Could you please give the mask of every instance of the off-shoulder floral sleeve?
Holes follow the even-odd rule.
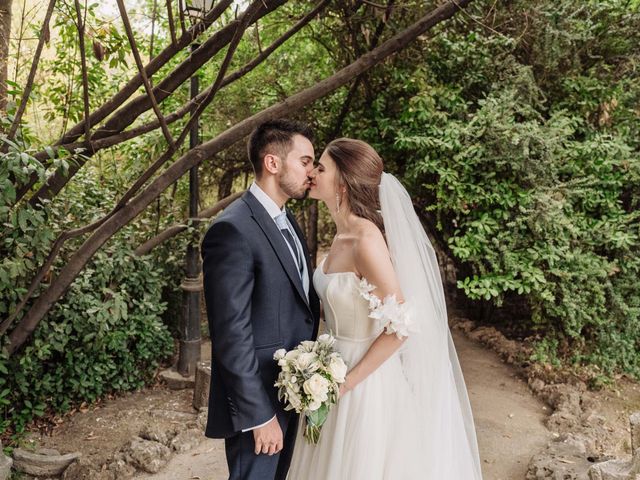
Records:
[[[384,328],[386,334],[396,334],[398,338],[408,337],[410,332],[418,332],[419,330],[412,317],[409,305],[405,302],[401,303],[397,301],[395,294],[389,295],[382,300],[372,292],[376,287],[363,278],[360,282],[360,295],[369,302],[369,318],[373,319],[379,328]]]

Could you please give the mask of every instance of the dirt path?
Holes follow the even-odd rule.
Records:
[[[513,369],[506,365],[492,352],[456,333],[454,337],[469,392],[476,423],[484,480],[524,480],[528,462],[532,456],[545,446],[550,436],[542,422],[548,411],[541,402],[533,397],[524,382],[517,377]],[[190,479],[213,480],[225,480],[227,473],[223,443],[217,440],[207,440],[196,449],[182,455],[176,455],[162,472],[154,475],[140,475],[134,478],[141,480],[186,480]]]

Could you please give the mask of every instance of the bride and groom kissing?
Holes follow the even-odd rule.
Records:
[[[224,439],[230,480],[377,480],[473,480],[482,479],[474,425],[467,393],[447,323],[445,300],[435,253],[416,215],[408,193],[396,178],[384,172],[382,160],[371,146],[359,140],[343,138],[330,142],[316,165],[312,130],[302,123],[281,119],[260,124],[248,138],[248,155],[255,172],[255,182],[211,224],[202,241],[204,291],[212,345],[212,370],[206,436]],[[275,350],[291,350],[303,341],[317,338],[322,304],[326,329],[336,337],[335,347],[349,367],[337,404],[330,411],[317,444],[309,444],[303,440],[304,421],[294,412],[285,410],[274,385],[280,368],[273,358]],[[294,216],[284,207],[288,200],[309,197],[325,202],[337,229],[329,252],[313,273],[306,243]]]

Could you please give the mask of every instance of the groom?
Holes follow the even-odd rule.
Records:
[[[300,229],[293,216],[284,206],[289,198],[304,199],[309,187],[308,178],[314,163],[313,134],[306,125],[287,120],[274,120],[258,126],[248,139],[248,155],[255,172],[255,181],[244,195],[229,206],[210,226],[202,242],[204,289],[212,347],[212,371],[206,437],[224,438],[230,480],[256,480],[285,479],[291,458],[297,425],[296,412],[285,412],[274,387],[279,369],[272,355],[278,348],[292,349],[302,341],[315,338],[318,329],[319,301],[312,284],[309,254]]]

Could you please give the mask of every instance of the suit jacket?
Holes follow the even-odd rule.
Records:
[[[282,348],[290,350],[304,340],[314,339],[317,334],[319,317],[319,299],[312,286],[310,257],[300,229],[291,212],[286,213],[302,244],[309,274],[309,299],[307,300],[296,265],[285,240],[274,221],[253,194],[247,192],[231,204],[219,215],[206,232],[202,244],[204,290],[212,347],[212,368],[206,436],[214,438],[227,438],[243,430],[266,422],[276,414],[283,412],[283,405],[277,400],[277,391],[274,385],[280,368],[272,357],[276,350]]]

